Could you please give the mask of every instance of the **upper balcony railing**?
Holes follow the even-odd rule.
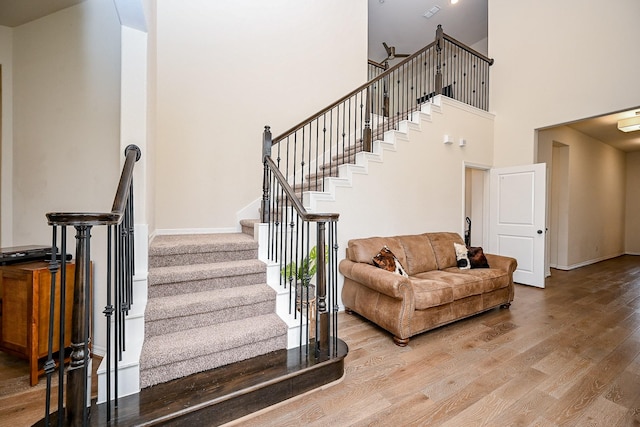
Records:
[[[273,158],[278,168],[286,178],[301,201],[303,191],[324,191],[325,178],[338,175],[338,166],[345,163],[354,163],[357,151],[372,151],[372,141],[384,138],[384,132],[395,129],[401,120],[407,119],[424,104],[432,102],[435,96],[441,94],[481,109],[488,110],[489,80],[489,67],[494,61],[449,36],[438,26],[435,40],[393,67],[388,67],[388,62],[380,64],[370,60],[368,67],[370,80],[332,104],[273,139]]]

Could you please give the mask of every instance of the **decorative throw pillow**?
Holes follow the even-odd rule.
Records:
[[[397,258],[389,248],[385,245],[372,259],[373,264],[378,267],[388,271],[394,272],[403,276],[404,277],[408,277],[408,275]]]
[[[461,244],[454,243],[454,247],[456,255],[457,264],[458,268],[463,269],[470,269],[470,264],[468,256],[468,250],[466,246]]]
[[[482,247],[468,247],[468,256],[470,263],[471,268],[490,268],[487,260],[485,255],[484,255]]]

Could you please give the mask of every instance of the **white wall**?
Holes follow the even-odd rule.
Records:
[[[240,230],[236,212],[261,196],[261,138],[264,125],[270,125],[275,137],[363,83],[367,73],[367,5],[365,0],[313,0],[309,1],[277,0],[266,2],[228,0],[218,1],[190,0],[157,2],[157,31],[152,42],[157,47],[155,133],[156,162],[155,227],[162,230],[195,229]]]
[[[89,1],[14,29],[14,201],[14,244],[49,243],[50,231],[46,223],[45,213],[51,211],[109,211],[117,183],[120,154],[119,130],[120,74],[120,28],[113,4],[98,0]]]
[[[496,60],[491,69],[490,92],[490,110],[496,114],[495,129],[495,164],[499,166],[534,163],[535,159],[534,130],[637,106],[640,98],[640,81],[637,77],[637,71],[640,67],[640,57],[637,53],[640,28],[637,22],[640,15],[640,3],[636,0],[614,0],[601,4],[579,0],[545,0],[527,1],[489,0],[489,56]]]
[[[569,269],[617,256],[625,253],[626,166],[625,153],[598,140],[564,126],[538,132],[538,143],[541,151],[549,152],[550,147],[559,143],[567,147],[558,147],[550,159],[548,154],[544,155],[554,181],[551,185],[556,186],[554,196],[548,198],[555,206],[548,206],[551,211],[549,233],[556,251],[554,266],[561,269]],[[563,171],[553,163],[557,161],[568,166],[568,171]]]
[[[631,254],[640,255],[640,184],[640,151],[626,154],[626,199],[627,203],[626,207],[625,228],[625,248],[627,253]]]
[[[13,213],[12,209],[13,157],[13,74],[13,33],[11,28],[0,26],[0,64],[2,68],[1,85],[2,92],[1,107],[2,121],[0,138],[1,145],[0,150],[0,247],[6,247],[13,246]]]
[[[51,245],[51,230],[46,221],[45,212],[110,212],[119,176],[122,153],[120,146],[120,24],[112,1],[90,0],[83,3],[13,29],[13,176],[12,225],[14,245],[37,244]],[[98,325],[102,325],[106,250],[106,227],[96,227],[92,232],[92,251],[96,298],[94,317]],[[96,326],[95,346],[104,346],[104,327]],[[74,230],[68,230],[69,252],[75,253]]]
[[[488,38],[485,38],[481,40],[470,46],[473,49],[486,56],[487,56],[488,50]]]
[[[147,164],[145,180],[147,185],[145,194],[146,216],[149,231],[155,230],[156,216],[156,189],[156,149],[155,144],[157,139],[156,135],[157,123],[156,115],[157,111],[157,92],[156,88],[157,82],[157,37],[156,2],[152,0],[144,0],[143,5],[147,22],[147,123],[147,139],[146,164]]]

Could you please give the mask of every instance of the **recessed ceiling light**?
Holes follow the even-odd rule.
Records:
[[[431,8],[423,14],[424,17],[428,19],[440,11],[440,7],[436,6],[434,6]]]
[[[450,0],[450,2],[453,6],[453,4],[457,4],[458,2],[458,0]]]

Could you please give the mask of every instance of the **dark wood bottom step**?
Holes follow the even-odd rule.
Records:
[[[344,375],[344,359],[348,352],[347,344],[339,338],[334,358],[322,357],[316,359],[313,354],[305,355],[306,347],[274,352],[212,370],[195,374],[144,389],[138,394],[119,398],[118,409],[112,409],[112,421],[106,422],[106,404],[92,404],[90,426],[150,426],[154,425],[173,426],[217,426],[245,416],[338,380]],[[54,413],[52,425],[57,425]],[[41,422],[35,425],[45,425]]]

